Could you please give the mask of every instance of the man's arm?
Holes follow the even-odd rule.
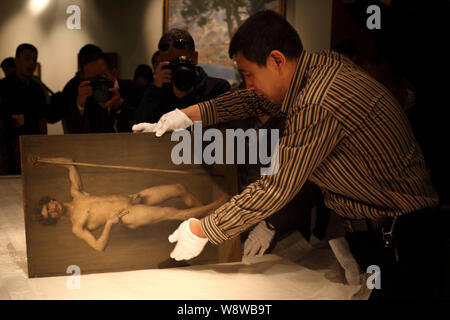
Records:
[[[45,163],[49,163],[61,165],[65,167],[69,170],[69,180],[71,184],[70,189],[71,196],[75,198],[81,195],[89,195],[83,190],[82,185],[81,178],[77,169],[75,165],[72,164],[73,160],[69,158],[59,157],[53,157],[51,158],[40,158],[39,161]]]
[[[102,233],[98,239],[95,238],[90,231],[84,228],[85,221],[88,215],[88,213],[82,221],[72,226],[72,232],[79,238],[83,240],[87,243],[93,248],[98,251],[103,251],[105,248],[108,242],[112,226],[113,225],[118,223],[121,217],[129,213],[129,211],[119,211],[119,212],[107,220],[103,229]]]
[[[292,134],[282,137],[279,148],[279,170],[275,174],[264,176],[259,180],[251,184],[240,194],[235,196],[227,203],[222,206],[213,214],[201,220],[201,233],[207,236],[212,243],[218,244],[237,235],[256,223],[278,211],[295,197],[311,174],[330,153],[339,142],[342,136],[342,128],[336,119],[325,110],[321,110],[316,119],[307,114],[311,112],[306,107],[302,113],[296,115],[298,123],[302,123],[302,127],[297,128]],[[192,232],[196,234],[194,230],[198,230],[198,226],[192,226]]]
[[[70,192],[73,198],[77,197],[81,195],[88,195],[88,193],[84,192],[82,186],[81,178],[78,171],[77,167],[73,165],[67,165],[66,168],[68,168],[69,172],[69,179],[71,183]]]
[[[245,119],[251,117],[260,117],[266,115],[277,117],[281,116],[281,104],[275,104],[251,91],[247,90],[236,90],[224,94],[214,99],[190,106],[181,110],[176,109],[161,116],[157,123],[151,123],[145,122],[134,125],[132,129],[135,132],[155,132],[158,137],[169,131],[184,129],[192,125],[193,121],[201,121],[204,128],[222,122],[227,122],[232,120]]]
[[[177,260],[187,260],[196,257],[203,249],[208,240],[214,244],[219,244],[243,232],[248,228],[278,211],[294,198],[310,175],[333,150],[341,140],[343,128],[333,116],[323,109],[315,110],[318,106],[304,106],[301,111],[292,116],[290,135],[282,136],[279,148],[279,170],[271,175],[265,175],[259,180],[251,184],[241,193],[219,208],[212,214],[200,220],[190,219],[183,222],[179,227],[169,238],[169,242],[178,242],[171,254],[171,257]]]
[[[65,133],[83,133],[83,115],[81,110],[85,111],[84,108],[80,108],[77,103],[78,93],[78,86],[82,79],[76,76],[69,81],[65,86],[59,99],[56,103],[58,104],[59,111],[61,114]]]
[[[255,92],[243,89],[245,90],[236,90],[225,93],[214,99],[203,102],[200,103],[181,110],[193,121],[202,121],[204,127],[213,125],[217,123],[224,122],[252,117],[260,117],[266,115],[274,117],[281,117],[281,105],[272,103],[272,102],[262,96],[256,94]]]
[[[171,70],[165,67],[169,65],[169,61],[161,61],[157,66],[155,70],[153,83],[149,85],[135,113],[134,122],[137,123],[145,122],[156,123],[164,113],[166,109],[164,105],[170,103],[168,100],[173,93],[169,92],[163,87],[169,84],[171,89]]]
[[[14,130],[18,130],[22,129],[25,124],[25,119],[23,111],[15,111],[14,96],[13,98],[14,91],[12,87],[8,78],[5,78],[0,81],[0,96],[2,100],[2,103],[0,111],[0,116],[6,120],[10,128]]]
[[[98,251],[103,251],[105,248],[109,239],[111,228],[113,224],[109,219],[105,224],[103,231],[100,237],[97,239],[92,235],[90,231],[79,225],[74,225],[72,228],[72,232],[79,238],[83,240],[87,243],[93,248]]]

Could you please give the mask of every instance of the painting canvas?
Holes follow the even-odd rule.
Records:
[[[188,217],[202,217],[210,213],[230,196],[237,192],[236,168],[232,165],[174,164],[171,158],[171,151],[177,143],[170,140],[170,134],[157,139],[153,134],[104,134],[45,136],[21,136],[22,168],[28,271],[30,277],[65,275],[69,266],[77,266],[82,274],[123,271],[237,261],[241,258],[239,237],[226,242],[221,246],[215,246],[209,243],[198,257],[188,261],[177,262],[169,257],[174,245],[168,242],[168,236]]]
[[[225,79],[234,84],[239,82],[239,75],[232,61],[228,56],[228,47],[233,34],[242,23],[251,15],[263,9],[268,9],[276,11],[283,15],[285,10],[285,0],[240,0],[236,1],[222,0],[165,0],[164,15],[164,31],[174,28],[184,29],[190,32],[194,39],[199,56],[199,63],[205,70],[208,75]]]

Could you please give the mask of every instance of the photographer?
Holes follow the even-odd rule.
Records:
[[[15,72],[0,81],[0,98],[1,102],[0,113],[0,126],[3,158],[7,157],[8,168],[5,173],[10,174],[18,174],[21,172],[20,149],[20,143],[19,138],[23,135],[47,134],[46,122],[46,118],[48,114],[44,93],[41,87],[37,82],[33,80],[33,75],[37,64],[38,50],[33,44],[23,43],[16,48],[16,52],[14,60],[16,68]]]
[[[226,80],[209,77],[201,67],[197,66],[198,58],[198,52],[195,51],[195,44],[193,39],[187,31],[176,29],[172,29],[165,33],[160,40],[158,46],[160,54],[158,63],[154,73],[154,83],[149,86],[135,114],[135,123],[148,122],[157,122],[162,115],[177,108],[181,109],[190,105],[203,101],[214,98],[230,89],[230,85]]]
[[[66,85],[62,94],[65,107],[67,109],[63,121],[64,133],[111,133],[121,131],[131,131],[131,121],[127,119],[129,114],[133,112],[132,107],[128,105],[124,97],[128,95],[134,94],[132,81],[121,80],[117,79],[117,69],[107,58],[100,48],[94,45],[88,44],[81,49],[78,56],[79,72]]]

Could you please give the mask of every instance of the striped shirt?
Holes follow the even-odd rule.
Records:
[[[285,129],[280,139],[279,150],[279,171],[273,175],[263,176],[210,215],[201,220],[202,229],[212,243],[218,244],[239,234],[258,222],[281,209],[300,191],[307,179],[321,188],[326,206],[341,216],[353,219],[374,219],[381,216],[397,216],[427,207],[438,206],[438,197],[433,187],[420,149],[414,137],[407,117],[391,93],[383,86],[344,56],[328,51],[319,53],[302,53],[288,91],[281,105],[276,105],[248,90],[241,90],[227,93],[215,99],[199,104],[204,126],[236,119],[265,114],[286,117]]]

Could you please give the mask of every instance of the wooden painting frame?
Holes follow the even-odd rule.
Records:
[[[66,275],[69,266],[79,266],[81,274],[125,271],[241,261],[240,237],[236,237],[217,247],[209,243],[198,257],[188,261],[177,262],[169,257],[174,245],[168,242],[168,236],[185,220],[190,217],[190,211],[184,210],[198,205],[188,206],[185,195],[189,193],[202,203],[198,207],[211,204],[226,193],[231,196],[237,193],[237,171],[234,165],[173,164],[170,152],[177,143],[170,140],[170,134],[157,139],[153,134],[122,133],[118,134],[83,134],[21,137],[22,173],[28,269],[28,277],[40,277]],[[80,235],[80,223],[98,242],[107,228],[104,221],[95,229],[96,219],[103,219],[102,214],[124,210],[108,209],[115,202],[125,198],[127,205],[125,209],[134,214],[136,208],[151,209],[165,219],[134,227],[125,214],[112,225],[106,246],[101,250],[91,245],[89,241]],[[147,195],[141,191],[157,187],[182,185],[189,192],[176,193],[172,198],[168,197],[163,202],[147,203]],[[50,205],[50,201],[56,201],[64,207],[64,215],[54,224],[43,223],[43,214],[53,215],[54,209]],[[168,213],[167,209],[175,208],[177,216],[171,220]],[[79,217],[87,214],[95,218],[81,222]],[[208,214],[213,212],[209,206]],[[89,199],[89,203],[82,199]]]

